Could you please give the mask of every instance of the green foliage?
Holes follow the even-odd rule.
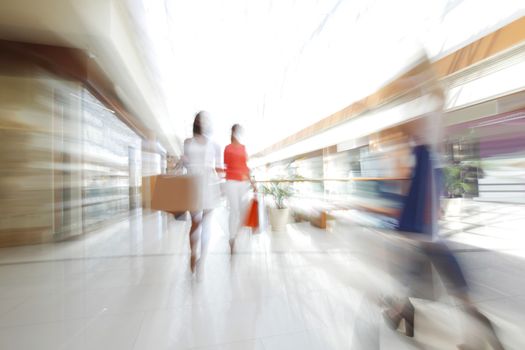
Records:
[[[455,165],[444,168],[444,172],[445,188],[447,192],[449,197],[458,197],[463,195],[464,191],[463,184],[461,180],[461,170],[460,166]]]
[[[283,182],[271,182],[262,186],[262,193],[273,197],[277,208],[282,209],[286,208],[286,204],[285,201],[293,195],[293,190],[291,186],[287,183]]]
[[[444,168],[444,185],[449,197],[459,197],[465,194],[474,194],[476,190],[476,183],[478,176],[482,176],[482,171],[479,163],[467,162],[451,165]]]

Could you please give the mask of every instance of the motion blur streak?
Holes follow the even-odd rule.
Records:
[[[525,4],[523,0],[322,0],[0,0],[0,349],[203,349],[207,350],[342,349],[525,349],[525,238]]]

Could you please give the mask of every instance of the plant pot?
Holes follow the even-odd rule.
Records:
[[[457,197],[453,198],[443,198],[441,201],[441,206],[445,213],[445,215],[455,216],[459,216],[461,214],[463,205],[464,199],[460,197]]]
[[[272,231],[285,231],[289,216],[289,208],[285,208],[281,209],[272,207],[270,207],[269,215],[269,219],[271,227],[272,227]]]

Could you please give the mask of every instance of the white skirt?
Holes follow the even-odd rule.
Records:
[[[201,191],[200,195],[201,197],[201,205],[203,210],[208,210],[213,209],[218,207],[220,203],[221,194],[220,187],[220,180],[218,176],[214,173],[207,173],[209,174],[199,176],[200,187]]]

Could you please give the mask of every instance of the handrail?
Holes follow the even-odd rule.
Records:
[[[323,182],[328,181],[351,182],[376,181],[403,181],[410,180],[410,178],[404,177],[358,177],[354,178],[315,178],[307,179],[309,178],[286,179],[257,180],[254,182],[259,183],[270,183],[275,182],[279,183],[294,182]]]

